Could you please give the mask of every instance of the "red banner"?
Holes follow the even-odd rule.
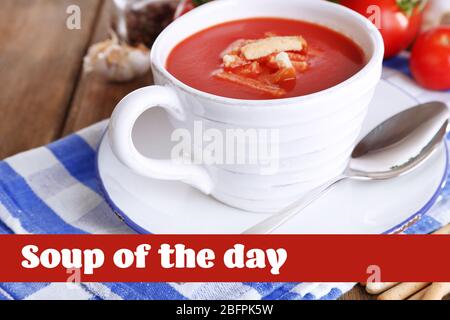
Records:
[[[0,282],[209,282],[351,282],[386,281],[393,282],[450,282],[450,260],[448,256],[450,245],[450,236],[445,235],[258,235],[78,235],[0,235],[1,253]]]

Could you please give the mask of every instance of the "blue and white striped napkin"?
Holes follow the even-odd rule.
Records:
[[[103,198],[95,175],[95,149],[108,122],[104,121],[49,145],[19,154],[0,162],[0,234],[77,234],[134,233],[122,221],[117,218]],[[154,283],[84,283],[80,284],[52,283],[0,283],[0,299],[270,299],[335,299],[353,287],[354,283]],[[400,87],[421,101],[440,100],[450,104],[450,93],[430,92],[419,88],[409,76],[407,66],[407,57],[402,56],[387,62],[383,77],[391,83]],[[409,229],[406,233],[428,233],[450,222],[450,189],[445,189],[438,203],[421,221]]]

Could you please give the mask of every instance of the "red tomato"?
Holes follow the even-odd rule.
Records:
[[[420,29],[422,22],[422,1],[418,0],[341,0],[339,3],[365,16],[375,24],[382,35],[385,46],[385,58],[391,57],[408,48],[412,43],[416,37]]]
[[[434,90],[446,90],[450,89],[450,26],[442,26],[424,33],[419,36],[413,48],[410,61],[410,65],[412,73],[418,83],[426,88]]]

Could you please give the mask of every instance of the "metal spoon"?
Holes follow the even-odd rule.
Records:
[[[430,102],[413,107],[395,115],[378,126],[363,138],[354,149],[347,167],[343,174],[333,179],[324,185],[313,190],[300,199],[284,209],[243,232],[243,234],[263,234],[270,233],[285,223],[338,183],[346,179],[373,180],[383,180],[393,178],[409,172],[428,159],[435,149],[444,139],[448,123],[449,112],[445,104],[440,102]]]

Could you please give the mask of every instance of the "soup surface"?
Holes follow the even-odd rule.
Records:
[[[366,62],[361,48],[350,39],[343,35],[325,27],[301,21],[275,18],[256,18],[228,22],[211,27],[193,35],[179,43],[172,51],[166,62],[168,71],[179,80],[188,85],[201,91],[225,97],[249,100],[287,98],[311,94],[334,86],[346,80],[362,69]],[[238,68],[234,68],[238,63]]]

